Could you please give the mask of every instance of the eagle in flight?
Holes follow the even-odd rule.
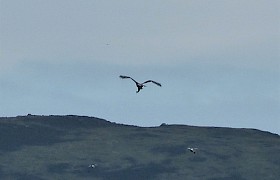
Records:
[[[130,79],[134,81],[138,89],[136,92],[137,93],[142,89],[144,89],[142,88],[146,86],[143,84],[151,82],[157,85],[157,86],[161,86],[161,84],[157,82],[152,80],[148,80],[142,83],[137,82],[137,81],[132,78],[128,76],[126,76],[120,75],[119,77],[123,79]]]

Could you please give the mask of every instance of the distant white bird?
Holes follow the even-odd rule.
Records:
[[[98,167],[97,166],[97,164],[91,164],[87,167],[92,168]]]
[[[189,151],[195,154],[197,149],[199,148],[189,148],[191,147],[187,148]]]
[[[157,85],[157,86],[161,86],[161,84],[157,82],[152,80],[148,80],[142,83],[137,82],[137,81],[132,78],[128,76],[126,76],[120,75],[119,77],[123,79],[127,79],[128,78],[134,81],[138,89],[136,92],[137,93],[142,89],[144,89],[142,88],[146,86],[143,84],[151,82]]]

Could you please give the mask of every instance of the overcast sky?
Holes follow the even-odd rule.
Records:
[[[31,114],[42,115],[66,115],[70,114],[92,116],[106,119],[113,122],[143,126],[157,126],[161,123],[244,128],[255,128],[280,134],[280,0],[236,0],[232,1],[222,0],[143,0],[139,1],[123,0],[82,0],[0,0],[0,117]],[[149,83],[140,93],[136,94],[136,86],[132,81],[119,79],[120,74],[131,76],[140,82],[151,79],[162,83],[162,88]]]

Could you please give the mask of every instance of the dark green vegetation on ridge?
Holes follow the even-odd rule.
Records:
[[[280,139],[279,135],[252,129],[215,128],[211,127],[198,127],[182,125],[164,125],[148,128],[124,125],[114,123],[93,117],[73,116],[37,116],[29,115],[6,118],[0,118],[0,179],[84,179],[117,179],[121,180],[130,179],[189,179],[224,180],[237,179],[241,180],[250,179],[268,179],[275,180],[280,178]],[[199,147],[198,152],[194,154],[188,151],[187,147]],[[91,164],[98,165],[93,168],[87,167]]]

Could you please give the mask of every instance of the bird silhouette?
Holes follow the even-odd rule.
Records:
[[[137,82],[137,81],[132,78],[128,76],[126,76],[120,75],[119,77],[123,79],[130,79],[134,81],[137,87],[137,89],[136,93],[137,93],[142,89],[144,89],[142,88],[146,86],[143,84],[151,82],[157,85],[157,86],[161,86],[161,84],[157,82],[152,80],[148,80],[142,83]]]

